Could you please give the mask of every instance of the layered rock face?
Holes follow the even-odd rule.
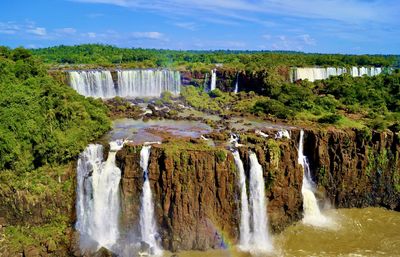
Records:
[[[237,170],[230,152],[222,149],[214,148],[206,150],[188,150],[180,147],[172,153],[162,146],[152,148],[149,170],[155,206],[156,217],[164,249],[174,250],[219,248],[225,242],[236,243],[239,237],[240,203]],[[372,134],[360,131],[329,129],[325,131],[315,130],[305,130],[305,154],[309,159],[313,178],[318,187],[317,198],[330,201],[334,207],[355,207],[378,206],[399,210],[400,198],[400,165],[398,159],[400,148],[398,136],[389,132]],[[240,147],[240,154],[244,164],[247,178],[249,175],[249,150],[256,152],[259,162],[263,167],[270,225],[270,229],[275,232],[281,231],[287,226],[302,218],[302,199],[301,195],[302,177],[302,169],[297,162],[297,153],[299,130],[292,131],[292,139],[279,141],[249,137],[245,138],[247,147]],[[139,165],[139,156],[140,146],[126,146],[117,156],[123,175],[122,182],[123,222],[126,230],[138,232],[138,226],[141,190],[143,181],[142,172]]]
[[[222,149],[196,150],[179,149],[172,153],[161,146],[152,148],[149,167],[149,174],[155,205],[156,218],[161,236],[163,247],[172,251],[193,249],[202,250],[222,247],[226,242],[236,243],[239,236],[240,205],[239,198],[238,176],[232,154]],[[301,217],[302,201],[300,192],[301,186],[302,172],[295,161],[296,151],[289,151],[294,145],[288,141],[272,149],[266,144],[259,147],[255,150],[263,167],[269,201],[268,209],[272,230],[277,231],[282,229]],[[142,172],[139,165],[139,152],[140,146],[127,146],[117,154],[117,160],[122,171],[122,213],[125,230],[138,233],[138,226],[141,190],[143,181]],[[248,148],[241,148],[241,154],[246,167],[248,164]]]
[[[222,247],[227,243],[236,243],[239,237],[240,207],[240,191],[238,183],[238,173],[231,153],[222,147],[207,147],[199,143],[176,143],[172,141],[165,144],[152,146],[149,167],[149,177],[155,205],[155,216],[164,249],[175,251],[179,250],[194,249],[202,250]],[[381,206],[400,211],[400,143],[399,136],[390,132],[374,133],[363,131],[327,129],[323,130],[307,129],[304,138],[304,153],[309,159],[312,176],[318,187],[317,198],[330,200],[334,207],[354,207]],[[79,257],[75,238],[71,236],[75,218],[74,197],[74,167],[70,166],[53,174],[46,190],[44,182],[34,187],[37,175],[32,174],[24,179],[33,188],[24,191],[24,184],[5,177],[0,182],[0,235],[5,234],[6,241],[0,248],[0,255],[11,256],[15,254],[37,250],[50,256],[70,256],[72,253]],[[299,130],[292,130],[290,139],[275,140],[271,138],[267,140],[255,135],[242,135],[242,142],[246,146],[238,148],[245,167],[246,176],[249,177],[249,150],[255,152],[263,168],[266,192],[268,200],[268,216],[271,230],[277,232],[302,218],[302,168],[297,162]],[[140,200],[143,182],[143,172],[140,167],[140,145],[126,145],[117,155],[117,164],[122,170],[121,189],[121,237],[132,234],[139,235]],[[18,239],[23,232],[28,240],[33,227],[39,236],[46,232],[43,237],[24,241]],[[276,131],[263,131],[272,136]]]
[[[290,82],[289,73],[290,69],[287,67],[279,67],[273,71],[268,70],[250,71],[242,70],[238,71],[224,68],[220,68],[216,70],[216,88],[226,92],[234,92],[236,82],[238,82],[239,87],[239,91],[247,91],[245,92],[253,91],[260,94],[265,94],[269,87],[271,81],[275,81]],[[182,71],[181,74],[182,85],[209,86],[210,80],[210,74],[206,75],[204,72],[192,71]]]
[[[308,130],[305,135],[305,154],[309,157],[312,169],[314,173],[315,179],[321,190],[331,200],[335,207],[355,207],[382,206],[399,211],[400,209],[400,167],[399,156],[400,150],[399,135],[391,132],[382,132],[382,133],[362,131],[351,131],[331,130],[324,133],[318,131]]]

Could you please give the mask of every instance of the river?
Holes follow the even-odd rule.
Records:
[[[400,256],[400,213],[379,208],[366,208],[364,209],[347,209],[331,210],[323,214],[331,217],[334,221],[333,227],[323,229],[305,225],[301,221],[289,227],[282,233],[274,236],[273,240],[275,249],[273,253],[259,256],[268,256],[301,257],[305,256],[326,257],[365,257],[388,256],[393,257]],[[251,255],[239,252],[233,247],[231,249],[210,251],[205,252],[197,251],[190,251],[177,253],[177,257],[246,257]]]

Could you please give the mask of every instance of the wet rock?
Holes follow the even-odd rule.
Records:
[[[149,253],[150,251],[150,245],[147,243],[143,241],[141,241],[140,244],[140,252],[144,252]]]
[[[225,133],[216,132],[212,132],[212,133],[207,134],[207,138],[208,138],[218,141],[227,141],[229,138],[229,132]]]
[[[46,245],[47,252],[52,253],[50,252],[55,252],[57,250],[57,246],[55,242],[53,241],[55,240],[49,239],[50,240],[46,241],[45,245]]]
[[[4,217],[0,217],[0,230],[1,228],[6,226],[6,219]]]
[[[114,257],[113,253],[109,250],[103,247],[101,248],[95,253],[90,257]]]
[[[305,138],[304,151],[310,162],[314,178],[318,186],[319,195],[323,194],[327,196],[336,207],[343,207],[347,208],[354,207],[381,206],[392,209],[400,208],[400,191],[395,187],[399,185],[399,178],[400,162],[397,157],[400,156],[400,147],[399,138],[394,135],[391,131],[383,132],[329,129],[325,132],[310,129],[305,131]]]
[[[36,246],[30,245],[26,247],[25,247],[23,252],[23,256],[26,257],[41,257],[40,252],[41,252],[40,249],[39,250]]]

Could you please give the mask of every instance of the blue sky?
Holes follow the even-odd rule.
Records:
[[[85,43],[102,43],[125,47],[133,47],[201,50],[206,49],[275,50],[289,50],[328,53],[353,53],[358,54],[369,53],[400,54],[400,0],[213,0],[11,0],[1,0],[0,5],[0,44],[12,47],[23,46],[33,48],[64,44],[69,45]]]

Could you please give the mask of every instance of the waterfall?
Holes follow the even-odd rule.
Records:
[[[338,70],[336,68],[332,67],[328,67],[327,69],[326,67],[326,77],[329,78],[331,76],[337,76],[338,74]]]
[[[76,228],[80,233],[80,243],[81,249],[91,249],[95,246],[93,244],[95,241],[97,248],[104,247],[111,249],[117,241],[119,237],[119,216],[120,210],[119,187],[121,176],[121,172],[115,163],[116,152],[121,149],[123,145],[123,141],[115,141],[110,143],[110,151],[108,155],[107,161],[103,162],[103,146],[96,144],[90,144],[79,157],[77,168],[77,199],[76,203],[77,217]]]
[[[255,153],[251,152],[250,155],[250,183],[249,181],[250,189],[250,203],[252,211],[252,230],[251,247],[253,251],[258,252],[266,252],[273,250],[272,244],[268,230],[267,210],[265,194],[265,187],[262,168],[258,161],[257,157]]]
[[[117,70],[117,83],[115,86],[110,71],[69,71],[70,82],[70,86],[76,90],[81,95],[99,98],[112,98],[116,96],[125,97],[160,97],[163,92],[168,91],[176,95],[180,93],[181,82],[180,71],[162,70]]]
[[[99,71],[93,70],[91,71],[69,71],[69,78],[70,86],[74,89],[80,94],[85,96],[89,96],[103,98],[111,98],[116,96],[116,90],[112,78],[110,71]]]
[[[239,72],[237,72],[235,85],[234,92],[236,95],[238,93],[239,89]]]
[[[360,67],[359,70],[359,76],[361,76],[365,75],[372,76],[370,75],[371,73],[371,69],[369,69],[365,67]]]
[[[239,172],[240,200],[241,198],[240,227],[240,236],[238,248],[242,251],[250,252],[256,254],[271,252],[273,248],[272,242],[268,230],[267,205],[265,195],[265,187],[262,168],[258,161],[257,157],[255,153],[250,152],[250,180],[249,184],[250,188],[250,209],[249,206],[249,200],[247,195],[246,178],[243,163],[240,157],[238,150],[234,150],[233,153],[235,164]]]
[[[216,69],[212,69],[214,70],[211,70],[211,75],[212,73],[211,78],[210,91],[212,91],[216,89]]]
[[[290,139],[290,135],[289,131],[285,129],[282,129],[278,131],[275,135],[275,139],[280,139],[285,138]]]
[[[118,76],[118,96],[125,97],[160,97],[163,92],[168,91],[176,95],[180,93],[181,80],[179,71],[163,70],[122,70],[117,72]]]
[[[150,252],[156,255],[161,254],[162,250],[157,241],[158,237],[157,228],[156,223],[154,217],[154,206],[152,198],[152,194],[148,174],[148,168],[151,146],[145,144],[142,148],[140,154],[140,165],[143,170],[144,180],[142,196],[141,200],[140,217],[140,226],[141,240],[146,243],[150,246]]]
[[[337,68],[333,67],[322,68],[316,67],[310,68],[312,67],[306,68],[293,68],[290,74],[290,78],[291,82],[294,82],[301,79],[302,80],[307,79],[311,82],[318,80],[322,80],[327,79],[331,76],[339,76],[348,73],[350,76],[355,77],[364,76],[362,75],[374,76],[378,75],[382,73],[382,68],[378,67],[360,67],[352,66],[349,71],[345,68],[341,67]]]
[[[303,210],[304,212],[303,223],[321,227],[329,225],[329,219],[321,214],[316,198],[314,194],[315,189],[315,185],[312,179],[308,161],[306,157],[303,153],[303,140],[304,132],[302,129],[300,132],[300,136],[298,154],[298,162],[303,168],[303,183],[302,187],[303,205]]]
[[[351,67],[350,73],[352,77],[358,77],[359,75],[359,71],[358,67],[353,67],[355,66]]]
[[[243,163],[240,157],[238,150],[235,150],[233,153],[235,163],[239,172],[239,180],[241,205],[240,228],[240,237],[239,248],[246,251],[249,250],[249,244],[251,239],[250,228],[250,213],[249,211],[248,200],[246,182],[246,178]]]
[[[343,74],[347,73],[347,69],[345,68],[337,68],[337,74],[335,75],[339,76]],[[333,74],[332,76],[334,76]]]
[[[208,80],[208,75],[210,74],[206,73],[205,76],[203,87],[203,90],[206,91],[207,90]]]

